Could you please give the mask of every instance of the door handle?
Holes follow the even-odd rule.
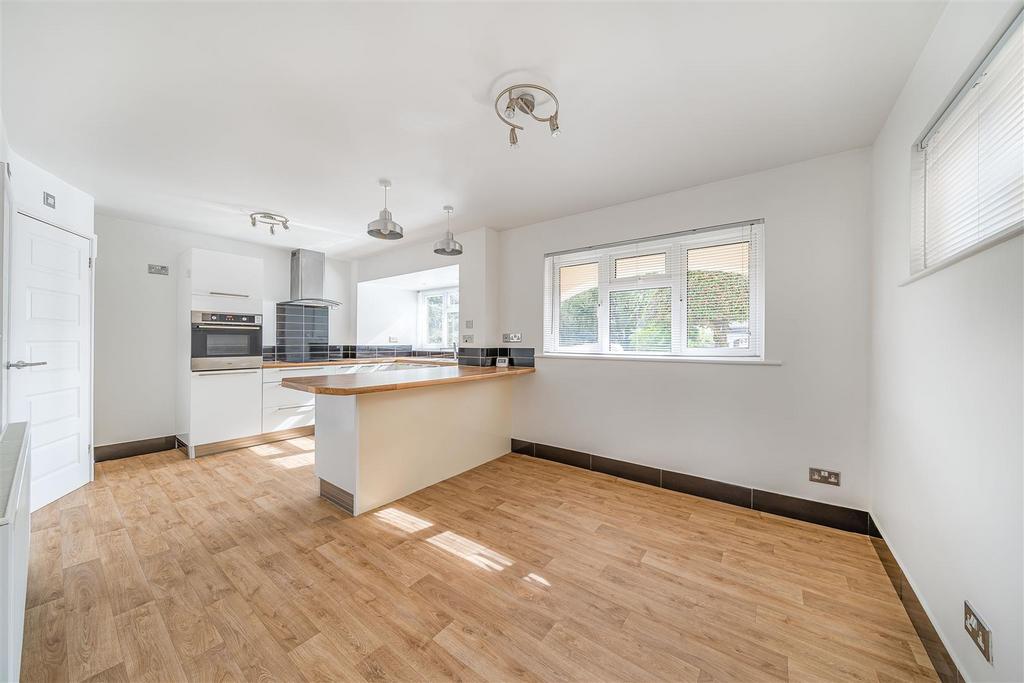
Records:
[[[221,296],[241,298],[250,298],[250,295],[246,294],[233,293],[213,291],[207,293],[212,296]]]
[[[19,360],[19,361],[13,363],[8,361],[6,364],[6,369],[22,369],[27,367],[40,366],[47,365],[47,362],[27,362]]]
[[[250,325],[230,325],[208,324],[198,324],[194,326],[199,329],[220,330],[233,330],[256,331],[261,331],[261,326],[256,324]]]

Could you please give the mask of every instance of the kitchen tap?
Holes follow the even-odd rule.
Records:
[[[457,360],[458,358],[458,345],[457,341],[453,341],[452,343],[453,359]]]

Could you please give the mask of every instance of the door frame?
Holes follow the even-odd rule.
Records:
[[[89,241],[89,275],[88,284],[90,296],[89,327],[90,352],[88,360],[88,399],[90,414],[88,425],[88,453],[90,469],[89,481],[95,481],[95,455],[94,434],[95,414],[94,391],[95,380],[94,375],[95,341],[95,265],[97,257],[98,242],[96,233],[87,233],[42,217],[23,205],[15,202],[12,211],[12,218],[16,220],[18,214]],[[10,238],[10,243],[2,245],[8,265],[4,272],[3,291],[5,324],[7,328],[7,337],[4,342],[8,356],[10,358],[11,319],[11,292],[10,271],[14,256],[12,252],[14,224],[12,219]],[[5,378],[5,391],[9,391],[9,379]],[[4,404],[9,406],[9,396],[5,396]],[[8,369],[4,367],[0,371],[8,373]]]

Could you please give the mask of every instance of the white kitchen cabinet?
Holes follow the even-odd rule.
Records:
[[[315,405],[311,402],[306,405],[273,407],[263,409],[263,432],[266,433],[313,425],[315,413]]]
[[[186,275],[190,280],[189,287],[192,297],[192,310],[217,311],[236,313],[263,313],[263,259],[201,249],[189,249],[182,260]]]
[[[263,416],[262,431],[265,433],[306,426],[314,425],[314,394],[284,387],[280,383],[287,378],[335,374],[335,366],[307,366],[295,368],[269,368],[263,371]]]
[[[190,430],[190,445],[194,446],[255,435],[262,432],[262,371],[258,369],[197,372],[191,373]]]
[[[293,406],[312,404],[315,398],[314,394],[284,387],[281,385],[281,381],[263,384],[263,409],[271,408]]]

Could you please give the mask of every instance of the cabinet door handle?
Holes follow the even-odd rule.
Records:
[[[246,294],[211,291],[207,293],[212,296],[221,296],[241,298],[250,298],[250,295]]]
[[[276,408],[275,412],[290,410],[295,411],[307,411],[314,407],[312,406],[290,406],[288,407],[282,407]]]
[[[230,375],[257,374],[259,370],[242,370],[232,371],[199,371],[192,373],[200,377],[207,376]]]

